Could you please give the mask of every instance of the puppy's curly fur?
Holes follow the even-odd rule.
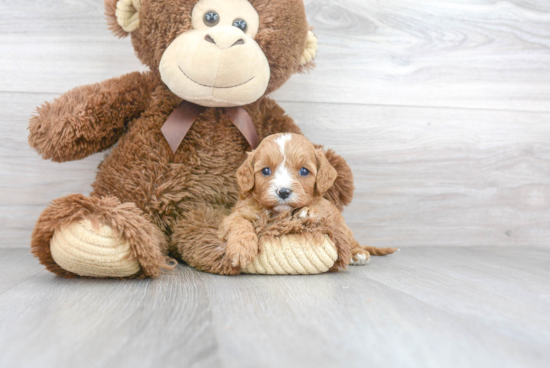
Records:
[[[227,242],[226,257],[231,260],[232,266],[243,268],[253,261],[261,251],[262,240],[277,241],[282,235],[299,234],[314,243],[321,243],[326,233],[335,244],[338,252],[338,259],[331,270],[345,269],[349,264],[365,264],[371,255],[384,255],[394,253],[396,248],[379,248],[362,246],[355,240],[352,232],[346,224],[339,208],[332,202],[324,198],[326,192],[333,186],[338,174],[328,160],[322,149],[317,149],[305,137],[295,134],[275,134],[264,139],[258,148],[250,154],[237,173],[240,192],[240,198],[232,213],[223,220],[219,232],[219,238]]]

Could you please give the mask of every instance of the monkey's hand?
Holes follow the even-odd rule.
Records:
[[[144,111],[149,100],[152,88],[156,85],[155,78],[151,72],[140,73],[134,72],[121,77],[108,80],[95,84],[78,87],[66,93],[50,103],[46,102],[38,108],[29,125],[29,143],[43,158],[58,162],[77,160],[108,148],[116,143],[125,130],[125,124],[138,117]]]

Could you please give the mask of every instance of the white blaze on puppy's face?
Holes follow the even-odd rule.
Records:
[[[285,150],[285,146],[287,142],[289,142],[292,138],[293,137],[289,134],[284,134],[282,135],[276,139],[275,138],[275,142],[279,147],[279,149],[285,160],[286,160]]]
[[[292,207],[286,204],[292,201],[294,194],[292,194],[285,199],[279,198],[278,191],[285,188],[290,189],[294,186],[294,180],[287,166],[287,158],[285,152],[285,145],[292,140],[292,136],[289,134],[285,134],[275,139],[275,141],[284,160],[278,165],[271,183],[271,187],[270,189],[274,198],[281,204],[273,208],[274,211],[279,212],[292,209]]]

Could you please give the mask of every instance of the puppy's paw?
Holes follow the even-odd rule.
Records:
[[[309,207],[305,207],[300,210],[294,215],[296,218],[303,219],[319,219],[319,215],[318,211],[314,208]]]
[[[256,234],[242,234],[238,236],[230,236],[227,241],[225,254],[227,258],[229,258],[233,267],[237,267],[244,268],[256,258],[258,254],[258,240]]]
[[[365,265],[369,263],[370,261],[370,255],[368,251],[362,250],[352,255],[350,262],[350,265],[357,266]]]

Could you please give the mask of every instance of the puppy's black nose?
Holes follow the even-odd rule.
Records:
[[[278,196],[282,199],[286,199],[287,198],[292,194],[292,190],[288,188],[282,188],[277,191]]]

